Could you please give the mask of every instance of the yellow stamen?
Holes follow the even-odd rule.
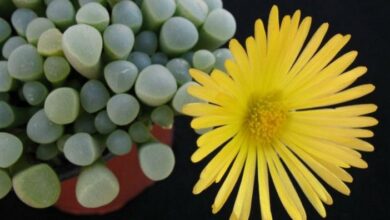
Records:
[[[273,95],[269,95],[261,98],[257,97],[252,98],[249,102],[248,107],[248,111],[246,117],[245,123],[243,126],[247,128],[249,135],[257,141],[265,143],[269,143],[277,137],[287,118],[288,113],[282,102],[278,100],[277,96]]]

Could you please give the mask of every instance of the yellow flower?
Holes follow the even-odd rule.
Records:
[[[263,219],[272,219],[269,189],[271,179],[283,205],[292,219],[307,219],[306,213],[292,181],[293,178],[312,205],[323,218],[327,215],[323,204],[332,204],[332,198],[324,186],[324,182],[342,194],[349,195],[350,191],[346,183],[352,182],[352,176],[344,169],[352,167],[368,168],[359,151],[373,151],[373,146],[361,138],[373,137],[373,132],[365,128],[378,124],[376,119],[365,115],[376,111],[377,107],[373,104],[350,104],[341,107],[340,104],[365,96],[374,90],[374,85],[368,84],[347,88],[368,70],[363,66],[347,70],[357,56],[357,51],[352,51],[335,58],[340,51],[350,39],[350,35],[336,35],[320,48],[321,43],[328,29],[328,24],[323,24],[305,44],[311,24],[311,17],[306,17],[300,23],[300,11],[296,11],[292,17],[286,15],[279,25],[278,7],[274,6],[270,13],[267,34],[261,20],[256,21],[255,36],[246,39],[246,51],[236,40],[232,40],[229,46],[234,58],[226,62],[227,74],[215,69],[210,75],[194,69],[191,70],[191,75],[199,84],[188,88],[188,93],[206,102],[188,104],[182,109],[186,114],[194,116],[191,125],[194,129],[214,128],[197,139],[198,148],[191,158],[193,162],[198,162],[220,148],[220,150],[200,174],[200,178],[192,191],[197,195],[214,183],[218,183],[226,176],[212,206],[213,214],[221,209],[228,198],[242,173],[241,182],[230,219],[249,219],[256,175],[258,181],[261,215]]]

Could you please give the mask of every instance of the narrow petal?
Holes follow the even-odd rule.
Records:
[[[334,105],[360,98],[374,91],[375,87],[374,85],[370,84],[367,84],[363,85],[357,86],[341,92],[337,93],[333,95],[327,96],[320,98],[313,99],[305,101],[301,103],[295,103],[291,106],[295,109],[302,109],[315,108]]]
[[[319,48],[324,37],[328,29],[329,25],[328,23],[323,23],[320,27],[314,34],[313,36],[308,43],[291,69],[287,77],[284,81],[285,85],[289,83],[291,79],[292,79],[296,76],[312,57],[318,49]]]
[[[191,103],[186,105],[185,105],[182,110],[184,114],[197,117],[199,116],[210,115],[225,115],[229,113],[225,111],[229,110],[216,105],[205,103]]]
[[[278,173],[274,163],[272,159],[269,150],[266,153],[266,157],[269,170],[274,184],[279,197],[284,207],[292,219],[303,219],[304,216],[302,216],[298,208],[294,202],[291,196],[282,181],[279,173]]]
[[[272,220],[271,208],[270,201],[269,188],[268,167],[266,160],[266,156],[263,149],[264,146],[257,146],[257,156],[258,178],[258,184],[259,190],[260,206],[262,219],[268,220]]]
[[[249,146],[247,158],[245,165],[244,171],[239,190],[234,206],[232,216],[234,216],[233,219],[245,220],[249,218],[250,211],[252,202],[253,189],[254,185],[254,181],[256,166],[256,151],[255,146]]]
[[[292,201],[300,213],[302,217],[302,219],[306,219],[307,217],[301,201],[286,171],[274,149],[270,152],[270,154],[277,171],[286,190],[291,197]]]
[[[310,110],[306,110],[297,112],[297,113],[307,115],[305,116],[318,117],[348,117],[359,116],[369,114],[374,112],[377,110],[377,106],[373,104],[359,104],[355,105],[352,105],[334,108],[329,108]]]
[[[192,155],[191,159],[193,162],[197,162],[201,160],[219,147],[225,142],[229,140],[231,138],[238,132],[238,128],[234,126],[230,125],[227,125],[213,130],[203,135],[198,139],[197,143],[199,147],[197,151]]]
[[[233,140],[226,144],[222,149],[207,165],[203,170],[200,175],[200,179],[199,180],[196,184],[193,190],[194,195],[195,194],[199,194],[200,193],[211,185],[216,179],[216,178],[220,171],[224,166],[225,163],[229,166],[237,155],[241,146],[239,140],[236,136]]]
[[[192,128],[197,129],[203,129],[212,127],[216,127],[234,123],[237,123],[237,121],[236,117],[229,116],[223,115],[207,115],[209,116],[204,116],[198,117],[192,120],[191,125]]]
[[[278,149],[281,154],[285,155],[285,159],[286,158],[294,164],[301,174],[305,177],[316,192],[320,199],[327,204],[332,204],[332,199],[330,195],[325,188],[301,161],[289,150],[290,146],[286,145],[285,146],[287,147],[279,147]]]
[[[298,147],[292,147],[293,144],[289,144],[290,147],[304,162],[328,184],[333,188],[341,193],[345,195],[349,195],[350,191],[348,187],[335,175],[314,159]]]
[[[212,211],[214,214],[220,211],[230,195],[234,187],[235,186],[244,166],[245,161],[247,157],[248,146],[244,143],[243,144],[233,165],[228,175],[220,189],[215,199],[214,203],[212,207]]]
[[[310,202],[319,214],[324,218],[326,217],[326,212],[322,202],[312,185],[309,182],[299,170],[292,160],[284,153],[285,152],[279,149],[281,148],[285,148],[285,146],[279,142],[277,142],[277,147],[275,148],[277,152],[280,156],[282,160],[286,163],[286,165],[291,172],[300,187]]]

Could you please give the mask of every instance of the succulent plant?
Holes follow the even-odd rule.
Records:
[[[34,208],[45,208],[57,203],[61,190],[61,167],[81,167],[76,189],[76,196],[82,206],[92,208],[104,206],[116,198],[120,190],[118,180],[105,164],[104,155],[127,155],[136,145],[142,171],[150,180],[159,181],[167,178],[174,168],[175,158],[172,149],[155,138],[151,131],[153,126],[172,128],[175,117],[186,103],[197,101],[187,93],[187,87],[193,83],[188,71],[192,66],[209,73],[214,68],[224,69],[224,60],[232,58],[229,49],[218,49],[232,37],[236,30],[236,24],[232,15],[224,9],[221,0],[52,0],[13,0],[1,3],[0,33],[0,198],[5,197],[12,188],[21,201]]]

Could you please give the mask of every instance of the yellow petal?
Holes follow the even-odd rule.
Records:
[[[218,87],[218,86],[212,79],[208,74],[196,69],[190,69],[189,72],[190,74],[196,81],[197,82],[204,86],[211,87]]]
[[[307,63],[312,57],[318,49],[327,31],[329,26],[328,23],[323,23],[320,27],[314,34],[313,36],[307,44],[295,63],[291,69],[287,77],[284,81],[285,85],[287,85],[290,81],[290,80],[294,78],[297,74]]]
[[[236,123],[237,123],[237,121],[236,117],[229,116],[223,115],[207,115],[209,116],[204,116],[198,117],[192,120],[191,125],[192,128],[197,129],[203,129],[212,127],[216,127],[229,124]]]
[[[234,206],[232,215],[240,218],[236,219],[245,220],[249,218],[252,201],[252,197],[254,184],[254,180],[256,167],[256,151],[255,146],[249,146],[248,153],[246,161],[243,175],[241,183],[237,197]]]
[[[274,47],[275,40],[276,41],[279,34],[279,16],[278,7],[274,5],[271,10],[270,12],[268,24],[267,35],[267,40],[268,46],[267,44],[268,52]]]
[[[317,84],[330,76],[332,78],[339,75],[342,73],[350,66],[357,56],[357,51],[352,51],[345,54],[334,61],[315,75],[312,77],[306,79],[308,80],[302,80],[306,82],[290,94],[292,99],[297,98],[295,97],[300,97],[308,99],[310,98],[317,97],[319,93],[323,92],[322,88]],[[326,88],[332,88],[334,84],[326,84]]]
[[[186,105],[185,105],[182,110],[184,114],[197,117],[197,116],[212,115],[225,115],[229,112],[226,111],[229,109],[224,109],[219,106],[211,104],[205,103],[191,103]]]
[[[242,46],[236,39],[232,39],[229,43],[229,48],[231,51],[235,61],[241,70],[241,71],[245,74],[241,76],[245,78],[250,68],[250,65],[248,61],[248,57],[245,50]]]
[[[348,187],[335,175],[314,159],[298,147],[292,147],[293,144],[289,143],[290,149],[294,151],[302,160],[303,161],[328,184],[333,188],[341,193],[345,195],[349,195],[350,191]]]
[[[198,139],[197,143],[199,147],[197,151],[192,155],[191,159],[193,162],[197,162],[201,160],[219,147],[225,142],[227,141],[235,135],[238,131],[238,130],[237,126],[229,125],[225,125],[227,126],[220,127],[208,132],[204,134]]]
[[[279,142],[278,142],[276,147],[275,148],[278,153],[283,161],[287,164],[286,165],[293,175],[297,182],[300,187],[310,202],[316,210],[322,217],[326,217],[326,212],[322,202],[321,201],[318,195],[313,187],[296,166],[284,152],[284,151],[280,150],[280,148],[286,148]]]
[[[301,103],[298,102],[293,104],[292,107],[295,109],[300,109],[315,108],[327,106],[334,105],[353,100],[364,96],[374,91],[375,87],[374,85],[370,84],[367,84],[363,85],[357,86],[341,92],[337,93],[333,95],[327,96],[320,98],[313,99],[305,101]]]
[[[285,187],[278,172],[277,171],[273,161],[269,152],[270,150],[266,153],[266,157],[269,170],[274,184],[279,197],[284,207],[292,219],[303,219],[304,216],[302,216],[296,204],[295,204],[288,191]]]
[[[290,160],[292,164],[294,164],[299,171],[308,181],[322,201],[323,201],[328,204],[332,204],[332,199],[330,195],[324,187],[312,173],[289,149],[286,144],[286,147],[280,147],[278,148],[279,152],[283,153],[284,156]]]
[[[296,116],[298,117],[294,117],[294,120],[300,121],[301,123],[305,123],[313,125],[321,126],[342,127],[358,128],[361,127],[369,127],[374,126],[378,124],[378,122],[375,118],[371,117],[351,117],[345,118],[323,117],[313,118],[315,117]]]
[[[280,70],[276,70],[281,74],[282,77],[286,77],[288,72],[289,71],[296,60],[301,50],[309,32],[311,24],[311,19],[312,18],[309,17],[305,18],[300,26],[294,39],[288,46],[288,48],[284,56],[284,58],[281,62],[279,66]],[[281,83],[283,82],[282,80]]]
[[[199,181],[196,184],[193,190],[194,195],[195,194],[199,194],[200,193],[207,188],[216,180],[217,176],[222,168],[224,167],[224,164],[230,165],[236,156],[241,146],[240,138],[236,137],[235,138],[225,145],[221,151],[211,160],[203,170],[200,175]]]
[[[287,192],[291,197],[291,199],[294,204],[300,213],[302,217],[302,219],[306,219],[307,218],[306,213],[304,209],[300,199],[287,173],[280,160],[278,156],[274,151],[274,150],[268,152],[272,159],[278,174],[279,174],[281,180]]]
[[[328,108],[311,110],[307,110],[296,112],[298,114],[304,114],[305,116],[316,117],[348,117],[359,116],[369,114],[374,112],[377,110],[377,106],[373,104],[359,104],[355,105],[352,105],[334,108]]]
[[[331,172],[336,175],[339,179],[345,182],[351,183],[353,182],[353,178],[348,172],[341,168],[329,163],[325,161],[320,158],[316,158],[317,161],[319,162]]]
[[[298,90],[308,82],[310,82],[318,73],[321,70],[331,62],[331,61],[337,54],[345,45],[349,41],[350,37],[349,35],[345,36],[339,35],[335,35],[332,39],[327,42],[313,57],[291,81],[284,89],[287,94],[294,94],[294,91]]]
[[[247,155],[248,147],[246,143],[243,143],[243,144],[233,165],[228,175],[223,184],[219,190],[212,207],[212,211],[214,214],[220,211],[220,210],[227,200],[231,193],[240,175],[244,165]]]
[[[270,201],[269,188],[268,167],[266,160],[266,157],[263,148],[264,146],[257,146],[257,156],[258,178],[258,184],[259,190],[260,206],[262,219],[267,220],[272,220],[271,208]]]

